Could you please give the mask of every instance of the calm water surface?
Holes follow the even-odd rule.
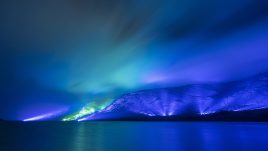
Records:
[[[41,123],[15,123],[2,122],[0,125],[0,151],[144,151],[229,151],[268,151],[268,123],[251,123],[205,122],[96,122],[74,123],[41,122]]]

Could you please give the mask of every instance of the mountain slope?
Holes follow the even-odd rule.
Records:
[[[172,88],[166,88],[146,90],[127,94],[114,101],[111,105],[102,110],[81,119],[79,120],[124,119],[188,119],[195,117],[208,117],[208,115],[217,115],[222,113],[239,112],[247,114],[251,114],[243,111],[259,110],[268,108],[268,73],[264,73],[253,77],[238,81],[216,84],[200,84],[190,85]]]

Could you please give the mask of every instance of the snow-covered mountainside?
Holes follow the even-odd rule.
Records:
[[[267,73],[248,78],[243,80],[217,84],[202,84],[190,85],[172,88],[166,88],[146,90],[127,94],[114,101],[111,105],[102,110],[81,119],[80,120],[108,119],[111,118],[125,118],[133,116],[169,117],[176,116],[206,115],[225,111],[244,111],[268,108],[268,73]]]

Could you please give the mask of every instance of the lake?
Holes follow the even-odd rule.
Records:
[[[0,151],[144,151],[228,151],[268,151],[268,123],[248,122],[83,122],[79,123],[73,122],[15,122],[0,122]]]

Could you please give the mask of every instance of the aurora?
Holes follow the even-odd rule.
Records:
[[[0,39],[1,43],[0,58],[0,119],[25,121],[34,120],[50,120],[73,121],[90,120],[95,118],[108,119],[115,117],[123,117],[134,114],[150,116],[173,116],[191,114],[205,115],[222,111],[240,111],[264,108],[268,105],[263,101],[266,97],[266,87],[259,80],[259,75],[268,71],[268,10],[266,1],[246,0],[209,0],[205,1],[191,0],[184,1],[164,0],[146,0],[110,1],[106,0],[94,1],[85,1],[79,0],[74,2],[46,1],[41,4],[33,2],[1,2],[1,16],[3,16],[0,26]],[[188,89],[184,91],[184,85],[195,89],[194,85],[202,85],[201,89],[196,90]],[[205,95],[197,90],[206,91],[206,85],[214,93]],[[182,89],[174,94],[168,91],[173,88]],[[144,91],[151,91],[151,98],[147,94],[139,95]],[[63,107],[69,109],[60,113]],[[161,88],[165,93],[157,92]],[[240,85],[235,82],[245,81]],[[253,80],[247,81],[248,77]]]
[[[62,0],[0,0],[0,151],[191,151],[267,151],[268,145],[268,7],[268,0]]]

